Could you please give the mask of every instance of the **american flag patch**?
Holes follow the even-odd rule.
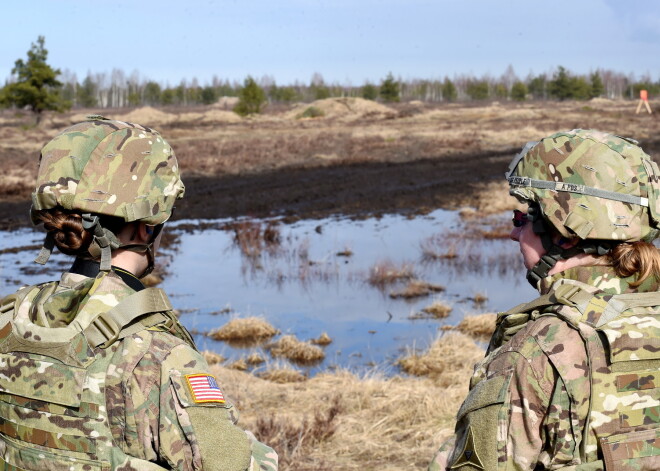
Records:
[[[224,403],[225,401],[222,391],[220,389],[214,376],[206,374],[193,374],[185,376],[194,401],[195,403],[212,402]]]

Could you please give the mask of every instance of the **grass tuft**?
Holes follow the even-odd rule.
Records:
[[[290,368],[284,368],[273,368],[265,371],[259,374],[259,377],[271,382],[282,384],[287,383],[291,383],[302,382],[308,379],[304,374],[297,370]]]
[[[369,284],[383,290],[386,286],[398,281],[407,280],[414,278],[414,272],[411,264],[404,263],[400,265],[396,265],[391,261],[388,260],[378,263],[371,268],[368,278]]]
[[[400,359],[397,363],[406,373],[417,376],[428,376],[435,379],[440,384],[446,386],[456,383],[458,377],[464,378],[467,372],[471,371],[473,366],[484,354],[483,350],[469,337],[460,333],[450,333],[437,338],[425,353],[413,352]]]
[[[279,248],[281,241],[281,237],[277,223],[271,221],[264,223],[257,221],[246,220],[235,222],[229,225],[229,229],[233,230],[234,234],[233,240],[235,245],[238,246],[242,254],[249,258],[258,258],[265,249],[271,252],[275,251]]]
[[[225,361],[225,357],[212,351],[206,350],[201,353],[202,354],[208,365],[212,365],[221,363]]]
[[[494,331],[495,328],[496,314],[492,313],[484,313],[486,314],[473,315],[464,317],[462,321],[458,325],[456,329],[464,334],[481,339],[486,339],[490,337]]]
[[[448,317],[454,307],[440,300],[435,300],[432,304],[422,309],[422,317],[429,317],[433,318],[440,319]]]
[[[240,371],[247,371],[248,369],[248,365],[245,359],[241,358],[237,360],[228,365],[228,368]]]
[[[254,434],[262,441],[277,450],[280,466],[286,468],[293,466],[304,449],[315,447],[327,441],[334,435],[337,429],[337,417],[342,411],[340,399],[337,395],[323,413],[317,410],[312,418],[304,417],[301,423],[293,423],[277,414],[273,414],[267,417],[258,417]]]
[[[326,346],[332,343],[332,338],[325,332],[323,332],[319,337],[310,341],[313,344],[322,346]]]
[[[312,364],[321,361],[325,358],[325,353],[321,348],[310,343],[301,341],[293,335],[285,335],[270,345],[268,347],[272,356],[276,358],[281,357],[285,358],[295,363],[302,364]]]
[[[249,317],[247,318],[239,318],[231,320],[221,327],[208,333],[208,336],[215,340],[218,340],[240,344],[257,344],[272,337],[279,331],[264,319],[257,317]]]
[[[252,353],[246,357],[246,361],[249,365],[254,366],[259,365],[265,362],[266,360],[261,354],[257,352]]]
[[[481,305],[485,303],[488,299],[488,297],[483,293],[477,293],[471,298],[473,302],[473,303],[477,305]]]
[[[432,293],[442,292],[446,289],[443,286],[429,283],[421,280],[411,280],[402,290],[394,291],[389,294],[390,298],[395,299],[401,298],[406,299],[410,299],[418,297],[427,296]]]

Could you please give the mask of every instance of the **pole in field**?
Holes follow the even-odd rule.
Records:
[[[646,109],[649,114],[653,114],[652,113],[648,100],[648,94],[647,90],[643,89],[644,90],[640,90],[640,98],[636,111],[637,115],[640,111],[643,105],[644,105]]]

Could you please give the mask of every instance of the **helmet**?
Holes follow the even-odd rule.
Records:
[[[90,120],[67,128],[42,148],[36,187],[32,195],[32,208],[33,222],[35,211],[56,207],[88,213],[118,217],[127,222],[138,220],[153,225],[163,223],[170,217],[175,200],[184,196],[184,186],[181,180],[176,158],[169,144],[155,130],[135,124],[111,120],[98,116],[89,116]]]
[[[94,241],[90,247],[90,253],[95,256],[101,255],[101,270],[110,270],[110,250],[122,246],[114,235],[100,224],[99,215],[119,218],[127,222],[138,221],[159,227],[171,216],[175,201],[184,195],[184,186],[181,180],[177,161],[172,149],[159,133],[147,127],[125,122],[110,120],[101,116],[90,116],[88,121],[74,125],[66,129],[45,145],[41,152],[36,187],[32,195],[31,218],[38,225],[37,211],[57,207],[82,213],[83,227],[94,234]],[[54,244],[50,233],[37,260],[38,263],[46,263]],[[151,243],[143,247],[132,245],[129,249],[149,252],[151,270],[153,263]]]
[[[605,254],[613,244],[622,242],[649,241],[657,237],[660,211],[659,168],[634,140],[598,131],[577,129],[554,134],[537,142],[528,143],[512,162],[506,175],[510,186],[510,194],[529,205],[532,218],[541,220],[533,226],[536,233],[543,233],[543,225],[549,225],[565,238],[578,237],[581,241],[578,245],[580,250],[560,253],[557,246],[548,242],[549,236],[545,236],[544,247],[552,245],[557,259],[566,258],[580,252]]]

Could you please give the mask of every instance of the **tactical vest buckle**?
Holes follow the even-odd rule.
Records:
[[[578,303],[571,299],[578,293],[582,291],[579,287],[574,285],[568,284],[563,284],[556,289],[553,294],[557,302],[566,305],[570,306],[574,306]]]
[[[111,316],[106,312],[102,312],[91,322],[90,326],[96,330],[93,340],[94,345],[103,348],[107,348],[118,339],[121,329],[121,328]]]

